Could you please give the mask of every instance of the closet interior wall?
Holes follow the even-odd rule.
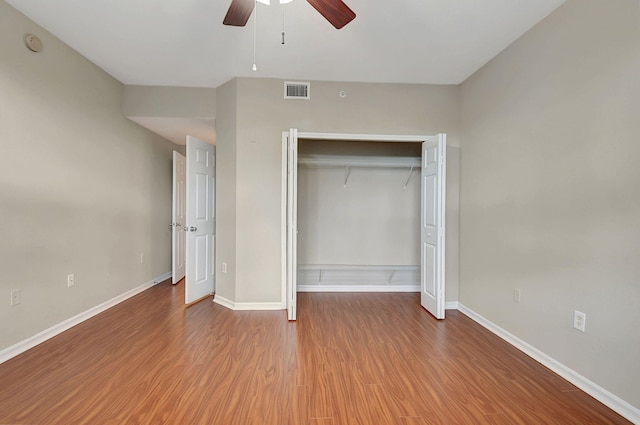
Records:
[[[419,291],[420,261],[420,169],[421,143],[300,140],[299,149],[298,184],[298,291]]]

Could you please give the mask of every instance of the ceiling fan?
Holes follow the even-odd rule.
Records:
[[[342,0],[306,0],[337,29],[340,29],[354,19],[356,15]],[[231,4],[224,19],[223,24],[233,26],[245,26],[250,16],[254,9],[256,0],[232,0]]]

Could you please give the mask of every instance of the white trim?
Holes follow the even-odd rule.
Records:
[[[297,222],[298,216],[297,196],[298,176],[298,130],[290,127],[287,142],[287,244],[286,248],[287,266],[286,296],[287,316],[288,320],[295,321],[297,316],[297,252],[298,226]]]
[[[235,309],[233,310],[240,311],[266,311],[283,310],[282,306],[280,302],[244,302],[242,303],[235,303]]]
[[[420,292],[420,285],[328,285],[325,284],[321,285],[298,285],[297,290],[300,292],[386,292],[390,293],[401,292]]]
[[[349,141],[374,141],[397,142],[414,142],[433,141],[437,140],[437,136],[415,135],[395,135],[373,134],[356,134],[334,133],[302,132],[298,132],[298,139],[332,140]]]
[[[232,301],[228,299],[216,294],[213,299],[213,302],[229,309],[234,310],[235,310],[235,303]]]
[[[459,302],[457,301],[451,301],[449,302],[445,302],[445,310],[458,310],[459,308]]]
[[[285,310],[282,306],[281,302],[235,302],[223,297],[216,295],[213,300],[213,302],[229,309],[236,311],[262,311]]]
[[[287,302],[286,298],[287,294],[287,198],[288,200],[287,191],[288,186],[287,181],[288,151],[287,139],[289,132],[283,132],[282,136],[281,159],[281,304],[283,309],[287,309]]]
[[[168,272],[164,274],[153,279],[153,284],[157,284],[162,282],[172,277],[172,272]],[[153,286],[152,284],[151,286]]]
[[[30,349],[67,330],[116,305],[171,277],[173,273],[169,272],[113,298],[59,323],[45,330],[0,351],[0,364]]]
[[[476,322],[541,364],[570,382],[582,390],[627,419],[634,423],[640,424],[640,410],[622,399],[549,356],[545,353],[529,344],[460,303],[458,303],[458,310]]]

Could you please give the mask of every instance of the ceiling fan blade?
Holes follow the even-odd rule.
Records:
[[[255,0],[232,0],[231,4],[224,19],[223,24],[233,26],[245,26],[255,6]]]
[[[340,29],[353,20],[357,15],[341,0],[307,0],[309,4],[310,4],[332,24],[336,29]]]

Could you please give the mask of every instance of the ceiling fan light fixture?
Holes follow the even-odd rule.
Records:
[[[306,0],[312,6],[332,25],[337,29],[340,29],[353,20],[357,15],[345,4],[343,0]],[[270,5],[270,0],[232,0],[223,22],[224,25],[235,26],[241,27],[245,26],[257,3],[261,3],[266,5]],[[293,0],[278,0],[280,4],[288,3]]]

